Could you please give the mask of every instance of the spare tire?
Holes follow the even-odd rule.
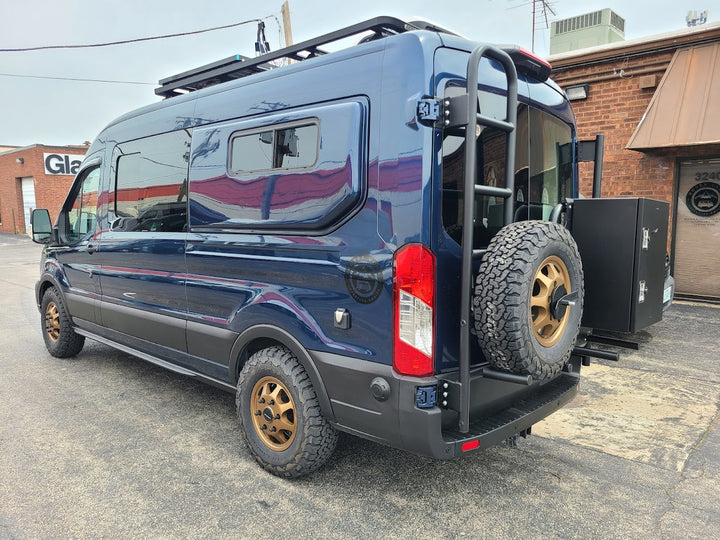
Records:
[[[565,227],[556,223],[540,221],[521,221],[503,227],[490,243],[481,263],[473,300],[474,320],[480,346],[486,359],[494,368],[543,380],[553,377],[561,371],[569,359],[577,337],[581,321],[584,291],[582,265],[575,241]]]

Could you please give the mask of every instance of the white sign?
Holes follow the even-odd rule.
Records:
[[[48,175],[75,175],[78,171],[85,155],[48,153],[43,153],[44,159],[45,173]]]

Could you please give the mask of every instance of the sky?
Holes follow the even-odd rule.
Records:
[[[257,23],[184,37],[99,48],[48,50],[28,52],[0,52],[0,146],[67,145],[92,141],[105,125],[121,114],[158,101],[154,91],[159,79],[237,54],[253,56]],[[250,2],[246,0],[161,0],[63,0],[52,2],[45,0],[0,0],[0,49],[55,45],[91,44],[194,31],[254,19],[266,19],[266,34],[272,51],[280,47],[281,0]],[[471,39],[492,43],[514,43],[530,50],[532,30],[532,0],[447,0],[428,2],[413,0],[364,0],[360,2],[329,0],[289,0],[293,39],[296,43],[382,14],[409,20],[421,18],[437,23]],[[708,22],[720,21],[720,6],[710,10],[713,0],[549,0],[555,15],[548,12],[549,22],[609,7],[626,20],[626,40],[687,28],[685,18],[689,10],[709,10]],[[539,12],[534,49],[542,57],[549,53],[549,33]],[[118,83],[53,80],[31,77],[45,77],[123,81]]]

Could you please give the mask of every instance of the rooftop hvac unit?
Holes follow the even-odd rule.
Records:
[[[625,20],[612,10],[604,9],[553,22],[551,32],[550,55],[574,50],[597,46],[624,40]]]

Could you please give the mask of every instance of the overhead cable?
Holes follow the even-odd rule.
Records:
[[[20,48],[0,48],[0,52],[24,52],[44,50],[63,49],[71,49],[94,48],[136,43],[155,40],[180,37],[199,34],[219,30],[231,28],[252,23],[257,23],[273,16],[269,16],[262,19],[251,19],[226,25],[209,28],[186,32],[124,40],[103,43],[89,44],[63,45],[55,45]]]
[[[0,73],[0,76],[8,77],[21,78],[43,79],[52,80],[72,81],[81,82],[109,83],[116,84],[146,85],[154,86],[156,84],[147,82],[129,81],[108,80],[96,79],[78,78],[60,77],[46,76],[28,75],[20,74]]]

